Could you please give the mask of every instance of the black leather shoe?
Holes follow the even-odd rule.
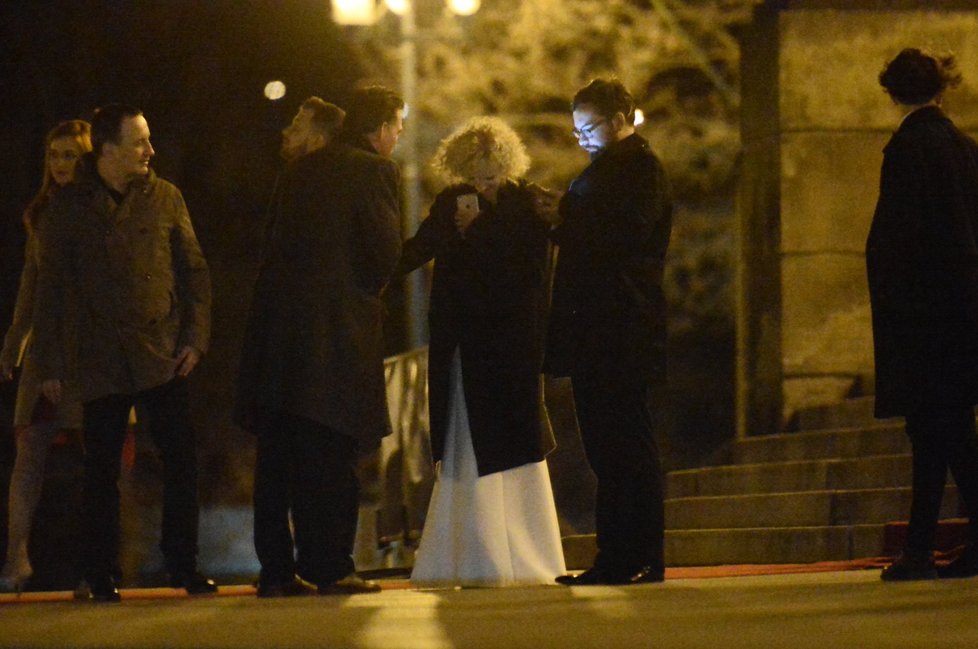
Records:
[[[939,566],[936,569],[938,577],[943,578],[964,578],[978,576],[978,552],[970,551],[965,552],[945,565]]]
[[[936,579],[938,574],[931,556],[919,556],[903,553],[896,558],[894,562],[882,570],[880,578],[884,581],[900,581],[929,580]]]
[[[331,583],[318,585],[318,595],[346,595],[372,593],[379,592],[381,589],[380,585],[375,582],[363,579],[351,572],[348,576]]]
[[[644,566],[629,578],[629,583],[633,584],[650,583],[660,583],[664,581],[664,569],[651,566]]]
[[[121,601],[121,597],[117,587],[115,579],[110,575],[102,575],[88,578],[88,600],[96,602],[107,602],[112,603]]]
[[[316,595],[318,591],[315,586],[303,580],[295,575],[291,581],[277,582],[270,582],[266,580],[259,580],[256,593],[258,598],[269,598],[298,597]]]
[[[169,584],[173,588],[182,588],[186,590],[188,594],[192,595],[211,594],[216,593],[218,588],[215,582],[196,571],[191,572],[179,572],[171,574]]]
[[[559,584],[570,586],[605,585],[621,585],[630,583],[630,575],[617,575],[597,567],[593,567],[577,575],[565,575],[559,576],[554,580]]]

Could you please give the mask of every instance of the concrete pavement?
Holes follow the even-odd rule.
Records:
[[[553,587],[419,591],[392,587],[376,595],[270,600],[241,596],[199,598],[133,599],[113,606],[68,602],[0,605],[0,648],[247,648],[258,647],[338,649],[571,649],[768,648],[856,649],[933,647],[971,649],[978,647],[978,579],[883,584],[875,570],[807,574],[671,580],[663,584],[622,587]]]

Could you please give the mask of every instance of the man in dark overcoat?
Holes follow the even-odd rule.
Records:
[[[149,431],[162,455],[164,490],[161,547],[171,586],[183,588],[193,594],[215,592],[215,583],[197,572],[198,499],[195,436],[191,425],[186,378],[209,346],[211,293],[209,273],[179,189],[154,174],[149,165],[154,152],[146,119],[137,108],[112,103],[97,110],[92,121],[92,149],[80,179],[58,194],[38,234],[41,249],[34,320],[34,353],[45,396],[57,404],[68,364],[60,342],[66,326],[78,331],[77,383],[81,386],[86,454],[83,499],[85,573],[93,600],[118,602],[119,496],[118,484],[121,452],[131,407],[137,402],[149,418]],[[70,311],[79,320],[66,323]]]
[[[321,594],[372,592],[380,588],[355,576],[352,554],[358,514],[358,453],[376,446],[390,430],[383,366],[382,293],[400,253],[397,166],[386,158],[333,142],[343,114],[334,106],[313,98],[304,103],[290,126],[283,131],[283,153],[292,158],[273,199],[272,213],[242,354],[237,414],[240,425],[258,434],[255,476],[255,546],[261,565],[259,597],[304,595],[313,583]],[[291,511],[294,538],[288,527],[287,512]]]
[[[879,79],[905,117],[884,150],[879,198],[867,242],[866,253],[874,338],[876,395],[875,413],[878,418],[904,416],[913,454],[913,493],[908,534],[903,554],[881,574],[884,580],[924,579],[938,576],[931,556],[947,470],[951,471],[971,518],[970,547],[962,559],[943,572],[948,575],[978,574],[975,521],[978,505],[978,442],[973,405],[978,403],[978,144],[955,127],[939,106],[945,89],[961,78],[953,73],[953,58],[940,58],[909,48],[889,63]]]
[[[669,185],[661,164],[634,127],[635,103],[620,81],[598,79],[579,91],[572,102],[575,135],[592,160],[559,201],[558,224],[551,237],[559,247],[544,370],[556,376],[570,376],[581,436],[590,466],[597,477],[596,526],[598,553],[592,568],[575,577],[567,576],[557,579],[567,585],[622,584],[662,581],[664,574],[663,538],[664,534],[662,481],[651,406],[665,379],[666,312],[662,284],[664,260],[671,232],[672,211]]]

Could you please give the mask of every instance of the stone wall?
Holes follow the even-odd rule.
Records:
[[[877,196],[882,149],[903,115],[878,86],[877,76],[885,62],[907,45],[955,53],[966,81],[946,98],[945,107],[958,125],[974,134],[978,131],[978,6],[975,2],[782,0],[761,5],[743,40],[743,127],[744,165],[739,202],[740,270],[738,429],[740,435],[780,430],[800,407],[839,400],[852,394],[871,392],[873,365],[869,304],[865,276],[864,247]]]

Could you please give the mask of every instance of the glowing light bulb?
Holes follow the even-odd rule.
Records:
[[[334,21],[342,25],[370,25],[377,21],[378,16],[377,13],[376,0],[332,0],[332,13]]]
[[[274,101],[276,101],[284,97],[286,93],[286,86],[282,81],[274,80],[267,83],[264,88],[264,94],[267,99]]]
[[[635,111],[634,122],[634,126],[638,127],[644,123],[645,119],[644,112],[640,109],[636,108]]]
[[[385,0],[385,3],[392,12],[398,15],[403,15],[408,11],[410,0]]]
[[[463,16],[469,16],[475,14],[481,6],[481,0],[447,0],[448,6],[453,13]]]

